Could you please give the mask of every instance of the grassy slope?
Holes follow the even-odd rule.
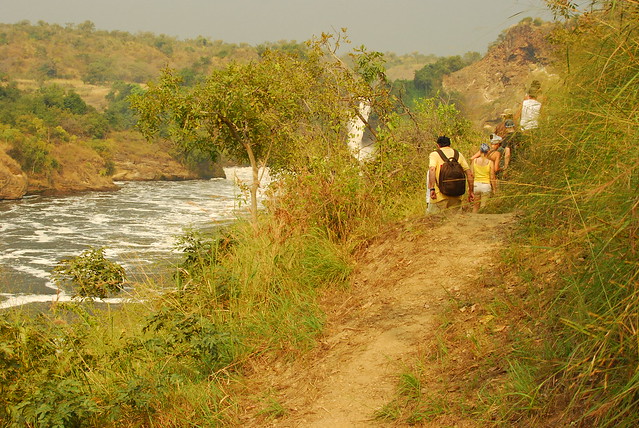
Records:
[[[555,411],[561,426],[571,423],[584,426],[635,426],[638,422],[639,383],[636,318],[639,311],[637,234],[639,218],[638,179],[639,147],[635,144],[639,127],[637,120],[638,91],[635,78],[639,75],[637,24],[639,20],[639,9],[634,1],[598,2],[608,8],[608,12],[584,15],[565,31],[554,34],[561,47],[558,65],[563,67],[563,84],[548,91],[540,130],[521,148],[510,188],[517,208],[526,213],[521,223],[521,245],[515,247],[509,262],[520,267],[519,275],[530,282],[530,293],[524,300],[526,309],[510,376],[514,388],[504,397],[504,419],[513,421]]]
[[[637,166],[639,162],[636,141],[637,86],[633,84],[639,72],[636,32],[637,8],[632,1],[616,3],[627,10],[620,14],[587,17],[577,35],[578,45],[571,45],[572,34],[563,34],[571,62],[563,89],[547,94],[542,131],[523,147],[507,195],[524,214],[518,242],[503,258],[527,289],[502,316],[513,325],[512,351],[505,356],[508,368],[503,395],[486,404],[496,424],[532,426],[546,413],[558,415],[554,425],[580,424],[584,426],[634,426],[639,421],[636,404],[639,393],[636,323],[639,301],[637,290]],[[140,424],[221,423],[234,409],[223,388],[252,356],[279,350],[290,356],[312,345],[324,322],[314,300],[314,283],[340,287],[352,267],[347,256],[389,216],[378,210],[358,239],[337,244],[311,229],[301,234],[296,221],[275,210],[276,216],[266,221],[264,233],[253,237],[250,228],[238,228],[203,255],[216,261],[197,259],[206,275],[161,300],[131,306],[131,310],[104,314],[96,319],[76,307],[52,314],[34,328],[21,321],[2,322],[3,354],[3,418],[35,418],[38,407],[50,423],[57,417],[69,422],[81,418],[91,424],[117,423],[123,420]],[[24,382],[19,367],[30,367],[29,378]],[[82,322],[71,324],[72,315]]]

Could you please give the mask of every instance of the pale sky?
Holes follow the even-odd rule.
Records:
[[[485,52],[488,45],[495,40],[501,31],[527,17],[541,17],[546,20],[553,19],[542,0],[246,0],[0,0],[0,22],[10,24],[25,20],[35,24],[39,21],[64,25],[92,21],[98,30],[120,30],[134,33],[145,31],[172,36],[181,39],[201,36],[230,43],[247,43],[252,45],[283,40],[303,42],[324,32],[329,33],[345,28],[354,48],[364,44],[368,50],[402,54],[415,52],[443,56],[463,54],[469,51]]]

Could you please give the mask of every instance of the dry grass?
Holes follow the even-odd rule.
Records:
[[[107,107],[108,102],[105,98],[111,90],[111,86],[104,86],[87,84],[78,79],[52,79],[47,81],[47,84],[58,85],[66,89],[72,89],[79,95],[80,95],[87,104],[92,106],[100,111]],[[41,82],[31,79],[15,79],[17,86],[20,90],[34,91],[40,88]]]

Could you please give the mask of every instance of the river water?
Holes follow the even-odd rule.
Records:
[[[236,179],[250,181],[250,168],[231,168],[226,170],[227,179],[168,182],[119,182],[120,190],[112,192],[93,192],[61,197],[32,196],[18,201],[0,201],[0,309],[32,302],[49,302],[54,299],[64,301],[72,297],[59,291],[50,278],[50,272],[61,259],[74,257],[90,247],[105,247],[105,257],[122,265],[130,279],[155,274],[180,258],[175,246],[176,238],[189,228],[207,228],[233,221],[246,207],[245,198],[236,183]]]

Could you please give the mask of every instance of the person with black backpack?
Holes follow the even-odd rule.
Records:
[[[462,197],[466,191],[466,184],[468,184],[468,200],[472,203],[474,199],[474,190],[473,192],[474,179],[473,174],[464,156],[456,150],[450,147],[450,138],[445,136],[440,136],[437,140],[438,149],[430,153],[429,158],[429,180],[428,178],[430,197],[429,212],[438,212],[445,209],[454,208],[461,210]]]

